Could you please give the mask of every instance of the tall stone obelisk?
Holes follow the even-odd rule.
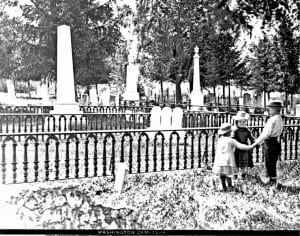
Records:
[[[66,25],[62,25],[57,27],[57,78],[56,101],[54,104],[54,110],[50,113],[55,114],[81,114],[82,112],[79,108],[79,103],[76,102],[75,97],[74,75],[73,70],[72,46],[71,39],[71,34],[70,27]]]
[[[204,105],[204,96],[201,90],[200,83],[200,77],[199,58],[199,49],[197,45],[194,50],[195,54],[194,53],[193,74],[193,91],[192,91],[190,96],[192,108],[192,110],[200,110],[201,108],[202,107],[199,107]]]
[[[128,62],[126,74],[126,89],[124,95],[123,93],[123,98],[124,100],[133,101],[138,101],[139,99],[139,94],[137,91],[137,87],[139,72],[139,65],[136,60],[137,60],[138,48],[138,37],[134,29],[135,28],[134,24],[133,15],[130,23],[129,40],[129,49]],[[131,7],[134,14],[136,11],[136,3],[132,4],[131,3]]]

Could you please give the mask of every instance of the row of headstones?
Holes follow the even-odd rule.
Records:
[[[158,106],[154,106],[151,111],[150,125],[150,129],[159,129],[157,130],[164,129],[177,129],[182,128],[182,124],[183,112],[182,108],[177,107],[172,110],[170,107],[163,107],[162,109]]]

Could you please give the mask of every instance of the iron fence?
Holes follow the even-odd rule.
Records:
[[[74,114],[70,115],[64,114],[13,114],[0,114],[0,133],[20,133],[39,132],[72,131],[104,130],[120,130],[145,129],[150,127],[150,122],[151,114],[139,112],[137,113],[94,113]],[[218,127],[225,122],[234,123],[233,117],[236,113],[220,112],[195,112],[185,111],[183,115],[181,127],[186,128],[211,127]],[[264,115],[251,115],[247,126],[260,126],[264,125],[269,116]],[[300,118],[287,116],[282,116],[284,124],[289,125],[295,125],[300,124]]]
[[[89,131],[49,132],[39,132],[12,134],[0,134],[2,151],[1,164],[1,178],[3,184],[31,182],[106,176],[114,174],[116,162],[124,162],[128,164],[130,173],[142,173],[210,167],[214,161],[217,141],[218,142],[217,127],[199,128],[155,130],[144,129],[138,130],[123,130]],[[300,126],[285,126],[280,141],[282,148],[281,160],[293,160],[298,158]],[[264,159],[261,146],[253,149],[253,163],[261,163]],[[250,130],[256,138],[261,131],[262,127],[251,127]]]
[[[38,114],[49,113],[52,109],[53,111],[53,106],[31,106],[33,105],[27,106],[14,106],[4,105],[0,105],[0,113],[23,113]]]

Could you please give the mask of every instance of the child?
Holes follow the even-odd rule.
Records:
[[[235,122],[236,126],[233,132],[233,138],[239,142],[243,144],[248,144],[248,139],[252,145],[254,143],[254,139],[250,131],[246,126],[247,119],[248,121],[249,119],[249,114],[244,111],[239,111],[236,116],[233,117],[233,118]],[[242,178],[244,179],[246,175],[246,168],[253,168],[252,152],[243,150],[236,149],[235,152],[235,159],[237,168],[240,168]]]
[[[235,149],[250,150],[252,146],[245,145],[238,142],[230,137],[232,130],[232,126],[228,123],[223,123],[218,131],[219,139],[217,144],[216,155],[213,167],[213,173],[219,175],[222,185],[223,191],[227,191],[226,181],[229,188],[233,188],[231,176],[236,174],[237,172],[235,161],[234,153]]]
[[[276,183],[276,176],[277,178],[276,167],[277,161],[281,153],[281,147],[279,141],[278,143],[278,138],[281,134],[283,130],[283,122],[280,113],[282,107],[281,102],[272,101],[268,106],[271,117],[268,120],[261,134],[257,139],[253,145],[252,143],[252,147],[259,145],[264,142],[263,150],[264,152],[265,161],[266,175],[266,179],[261,179],[265,184],[270,183]]]

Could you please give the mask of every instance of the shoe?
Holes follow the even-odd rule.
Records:
[[[268,177],[264,177],[260,176],[259,178],[262,184],[263,183],[265,185],[269,184],[270,182],[270,178]]]

